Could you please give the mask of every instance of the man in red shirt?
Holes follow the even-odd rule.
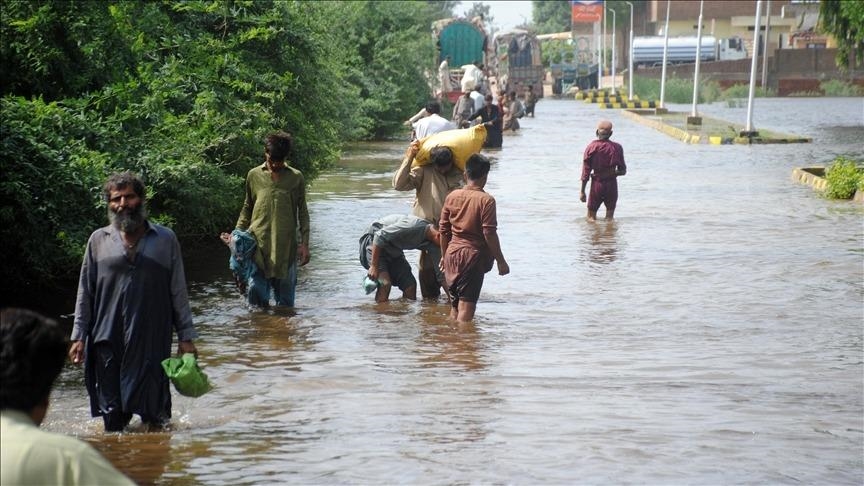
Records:
[[[451,300],[451,318],[461,322],[470,322],[474,316],[485,273],[491,270],[493,260],[497,263],[499,275],[509,274],[509,267],[502,253],[497,233],[496,199],[483,191],[490,167],[489,159],[479,154],[473,154],[466,163],[465,174],[466,186],[452,191],[446,198],[439,222],[442,267]]]
[[[590,195],[587,199],[588,212],[587,217],[589,221],[596,221],[596,215],[601,203],[606,205],[606,220],[613,219],[618,196],[617,177],[626,175],[626,166],[621,145],[608,139],[612,136],[612,123],[604,120],[598,123],[596,134],[598,139],[593,141],[586,147],[583,158],[583,166],[581,180],[580,201],[586,202],[586,195],[585,190],[590,176],[591,186]]]

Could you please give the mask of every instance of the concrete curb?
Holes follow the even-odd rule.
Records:
[[[700,143],[701,139],[701,135],[693,135],[684,130],[669,125],[657,120],[652,120],[630,110],[626,110],[622,113],[627,117],[657,130],[681,141],[685,143],[694,144]]]
[[[624,115],[633,120],[653,128],[681,141],[692,144],[707,143],[714,145],[739,144],[778,144],[801,143],[811,143],[812,139],[804,137],[787,137],[779,138],[757,137],[752,138],[736,136],[727,136],[704,134],[694,134],[682,129],[668,124],[660,120],[653,120],[642,115],[646,112],[651,113],[651,110],[629,109],[625,109]]]

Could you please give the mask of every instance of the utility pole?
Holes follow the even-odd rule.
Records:
[[[664,31],[664,44],[662,60],[661,82],[660,91],[659,109],[665,110],[665,106],[664,102],[665,96],[665,87],[667,66],[668,46],[669,25],[670,7],[671,0],[667,0],[667,4],[666,17]]]
[[[628,49],[629,49],[628,60],[628,102],[633,100],[633,26],[633,19],[634,7],[631,2],[625,2],[630,8],[630,25]]]
[[[751,64],[750,82],[748,98],[748,104],[746,124],[745,128],[739,136],[751,138],[759,133],[754,130],[752,120],[753,108],[753,104],[755,93],[756,73],[758,58],[758,41],[753,45],[753,52]],[[757,40],[760,31],[762,0],[757,0],[756,7],[754,34]]]
[[[764,46],[762,64],[762,71],[761,84],[763,91],[767,89],[767,63],[769,48],[768,46],[770,37],[770,12],[771,0],[766,0],[766,24],[764,40]]]
[[[617,16],[615,10],[611,9],[610,11],[613,15],[612,38],[611,72],[612,78],[612,94],[614,95],[616,91],[616,34],[617,30],[616,28]]]
[[[693,94],[691,114],[687,119],[687,124],[700,125],[702,121],[697,112],[698,94],[699,78],[701,59],[702,35],[703,10],[704,4],[704,0],[700,0],[700,10],[698,19],[697,34],[697,39],[696,62],[694,71],[693,90]]]
[[[606,3],[604,0],[603,5],[603,12],[601,40],[600,46],[601,50],[600,60],[599,67],[599,78],[598,89],[603,89],[603,80],[605,64],[605,58],[606,16]]]

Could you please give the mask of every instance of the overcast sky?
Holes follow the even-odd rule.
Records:
[[[515,1],[462,1],[461,5],[455,8],[455,13],[464,15],[476,3],[481,3],[490,6],[490,13],[494,20],[494,24],[499,30],[504,31],[515,27],[526,22],[531,22],[532,18],[532,1],[513,0]]]

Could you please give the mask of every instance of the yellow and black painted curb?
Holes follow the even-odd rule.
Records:
[[[626,101],[622,102],[610,102],[600,103],[598,106],[605,109],[639,109],[656,108],[658,103],[659,102],[653,101]]]
[[[825,166],[817,166],[815,167],[803,167],[794,168],[792,172],[792,179],[797,183],[809,185],[816,191],[823,192],[827,189],[827,180],[823,177],[825,173]],[[858,203],[864,203],[864,191],[856,190],[851,200]]]
[[[702,138],[701,135],[690,134],[686,131],[662,122],[663,121],[649,119],[639,114],[629,110],[625,110],[623,113],[626,117],[630,118],[638,122],[653,128],[685,143],[694,144],[700,143]]]
[[[765,137],[756,136],[752,137],[713,135],[697,133],[692,133],[686,130],[668,124],[660,120],[648,118],[637,110],[625,109],[623,113],[627,117],[657,130],[683,142],[691,144],[708,143],[714,145],[743,144],[774,144],[807,143],[812,142],[812,138],[791,136],[781,138]]]

